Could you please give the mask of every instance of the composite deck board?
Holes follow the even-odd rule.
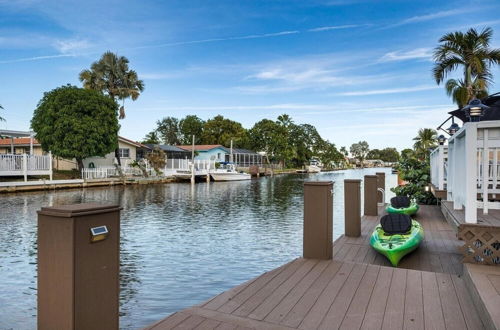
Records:
[[[458,251],[461,242],[456,239],[452,228],[444,219],[437,206],[422,206],[418,218],[424,227],[426,236],[419,249],[404,258],[398,268],[391,267],[387,259],[373,250],[369,245],[370,236],[378,221],[378,217],[363,217],[360,237],[341,237],[333,244],[334,256],[332,260],[316,260],[299,258],[225,292],[201,304],[176,313],[153,325],[149,329],[216,329],[220,330],[249,329],[281,330],[302,329],[478,329],[485,328],[460,275],[462,271],[461,257]]]
[[[266,321],[273,323],[280,323],[281,321],[290,311],[303,296],[308,290],[323,273],[329,264],[332,264],[328,260],[323,260],[318,262],[315,266],[298,285],[293,288],[288,294],[265,318]]]
[[[386,306],[390,288],[390,284],[392,283],[393,269],[388,267],[381,267],[367,307],[365,312],[361,329],[381,329],[385,313]]]
[[[392,277],[392,281],[390,286],[388,298],[387,300],[382,329],[402,329],[404,322],[405,300],[407,273],[407,269],[395,269]]]
[[[405,297],[404,329],[424,329],[423,300],[422,277],[422,272],[416,271],[411,269],[407,271],[407,275]]]
[[[329,261],[329,265],[308,290],[303,295],[286,316],[282,319],[281,324],[295,328],[297,328],[328,285],[332,279],[341,269],[342,263]]]
[[[431,272],[422,272],[422,294],[423,304],[424,326],[425,329],[444,329],[445,327],[444,318],[442,308],[441,301],[438,289],[438,285],[437,281],[436,274]]]
[[[367,308],[369,302],[377,280],[380,269],[380,267],[375,265],[369,265],[366,270],[364,275],[349,306],[349,307],[343,318],[340,328],[343,329],[358,329],[361,327]]]

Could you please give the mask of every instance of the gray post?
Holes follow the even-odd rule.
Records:
[[[332,229],[333,221],[333,181],[325,182],[304,182],[304,217],[303,240],[303,257],[317,259],[332,259],[333,249]]]
[[[115,205],[78,204],[42,208],[38,213],[38,291],[37,295],[38,303],[37,313],[38,329],[73,329],[119,329],[119,257],[120,207]]]
[[[371,216],[378,216],[377,193],[377,175],[365,175],[364,180],[364,215]]]
[[[344,182],[344,202],[345,214],[345,235],[351,237],[359,237],[361,233],[361,180],[347,179]]]

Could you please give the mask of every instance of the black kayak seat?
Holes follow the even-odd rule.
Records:
[[[381,226],[385,233],[390,235],[399,234],[404,234],[410,231],[412,222],[410,217],[405,214],[387,214],[382,217],[380,221]]]
[[[392,198],[391,197],[390,203],[391,201],[391,206],[395,208],[406,208],[410,206],[411,202],[411,200],[406,196],[397,196]]]

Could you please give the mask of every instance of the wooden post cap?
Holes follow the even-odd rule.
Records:
[[[111,212],[118,211],[122,209],[119,205],[113,204],[82,203],[84,204],[60,205],[49,207],[42,207],[40,211],[36,211],[40,215],[49,215],[53,217],[60,217],[67,218],[87,215],[94,214]]]

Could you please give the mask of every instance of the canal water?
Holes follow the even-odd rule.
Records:
[[[217,294],[285,263],[302,254],[303,197],[303,181],[334,180],[334,239],[343,234],[343,179],[361,179],[364,175],[382,171],[386,172],[386,188],[394,187],[398,181],[389,169],[350,170],[306,175],[282,175],[238,182],[199,183],[193,186],[189,184],[169,184],[128,186],[0,195],[0,329],[36,329],[36,211],[45,206],[86,202],[117,203],[123,207],[121,218],[121,260],[120,329],[136,329],[148,325],[176,311],[201,302]]]

